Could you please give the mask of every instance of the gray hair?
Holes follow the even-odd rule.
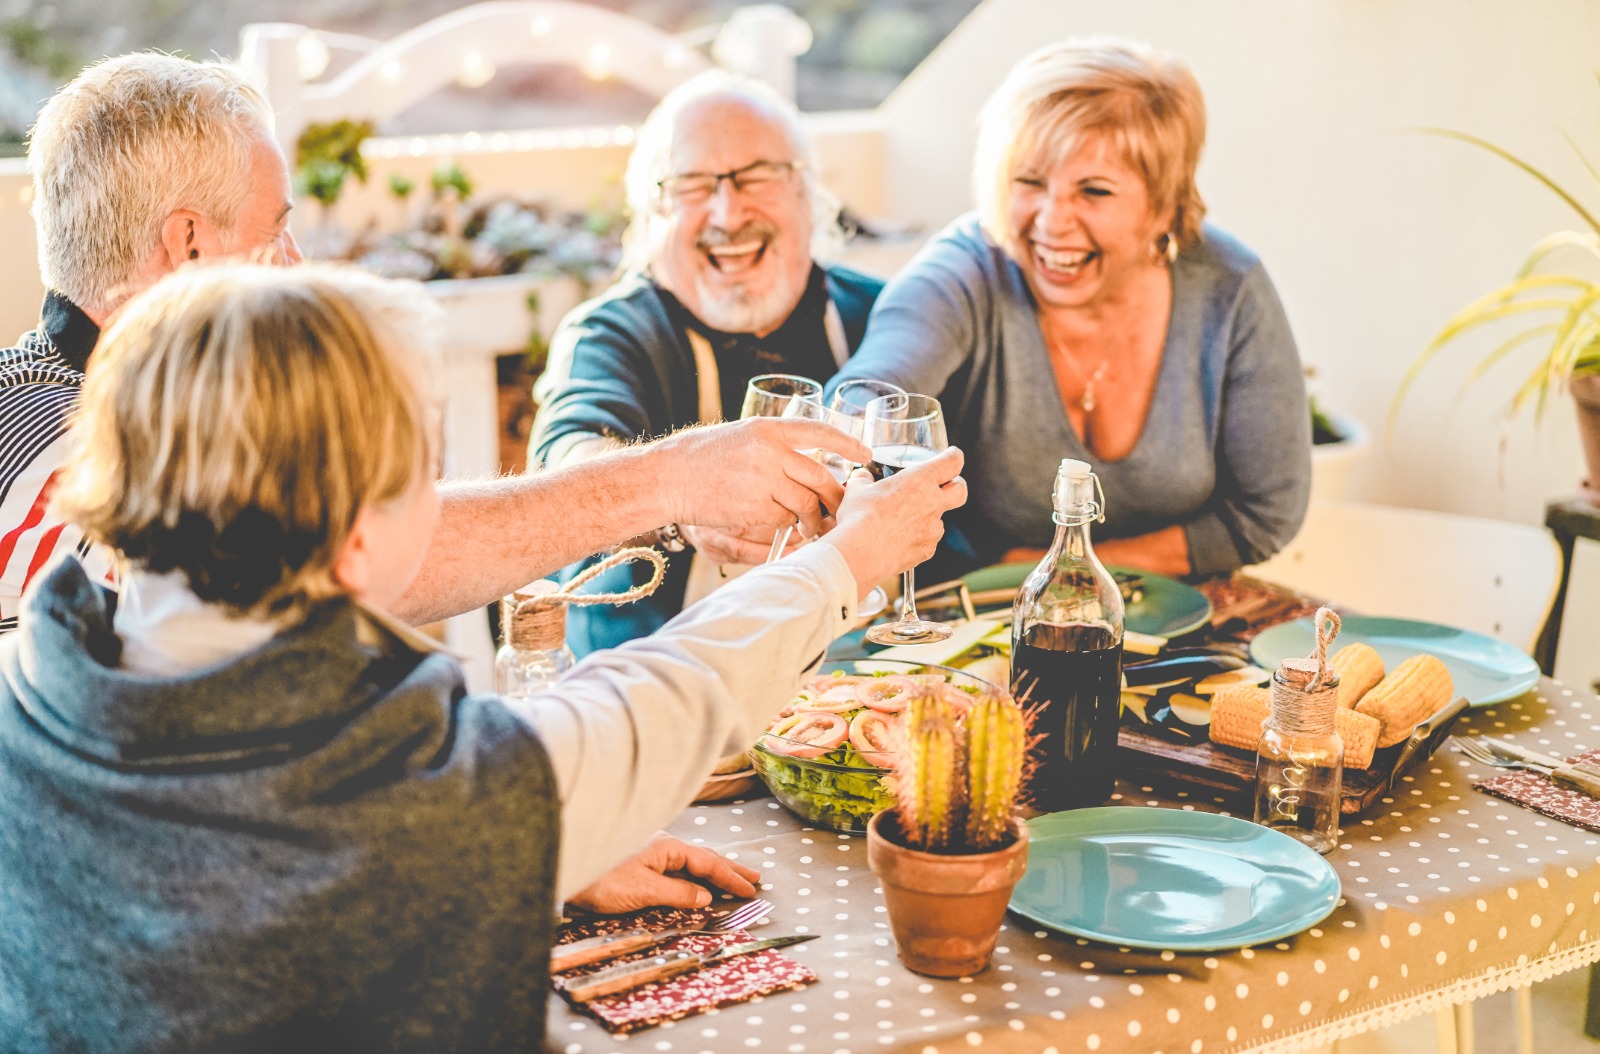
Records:
[[[629,222],[623,237],[624,265],[628,270],[647,271],[666,223],[658,210],[660,180],[672,174],[669,170],[673,141],[681,115],[693,105],[715,96],[746,100],[767,111],[783,129],[802,168],[801,172],[813,223],[811,251],[813,258],[826,259],[835,253],[843,240],[839,225],[840,202],[820,181],[811,144],[802,126],[797,109],[767,84],[726,70],[713,69],[694,76],[665,95],[640,128],[623,178]]]
[[[134,291],[130,286],[160,242],[162,224],[177,209],[191,209],[207,217],[223,232],[231,231],[248,196],[253,142],[272,128],[272,114],[264,98],[232,67],[150,52],[110,58],[88,67],[47,102],[30,134],[29,159],[34,188],[32,212],[38,234],[39,265],[44,284],[81,307],[109,311]]]

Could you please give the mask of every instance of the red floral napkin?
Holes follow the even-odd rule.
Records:
[[[1541,772],[1522,770],[1501,775],[1475,784],[1481,789],[1556,819],[1600,833],[1600,801],[1566,784],[1557,782]],[[1600,750],[1592,750],[1569,759],[1569,763],[1600,763]]]
[[[809,968],[771,948],[728,960],[682,976],[583,1003],[569,1002],[576,1008],[593,1015],[612,1033],[627,1033],[779,991],[799,988],[818,980]],[[702,924],[712,913],[706,910],[655,909],[622,916],[597,916],[569,922],[558,933],[557,944],[637,928],[655,930]],[[553,977],[553,987],[565,997],[567,982],[606,967],[650,957],[669,950],[708,954],[723,946],[754,940],[746,931],[688,935],[632,955],[567,971]]]

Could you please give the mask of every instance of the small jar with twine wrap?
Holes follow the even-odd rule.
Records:
[[[1337,847],[1344,753],[1343,742],[1337,730],[1338,677],[1329,664],[1326,654],[1341,625],[1337,614],[1323,607],[1315,615],[1316,645],[1311,657],[1284,659],[1272,678],[1270,715],[1264,723],[1258,748],[1254,821],[1292,836],[1324,856]]]
[[[502,599],[501,620],[504,642],[495,657],[495,690],[506,700],[525,698],[555,682],[575,664],[575,657],[566,643],[566,609],[568,605],[623,604],[651,595],[660,585],[666,568],[663,556],[652,548],[624,548],[586,569],[564,587],[550,580],[539,580]],[[653,565],[652,577],[646,582],[621,593],[579,595],[575,591],[608,569],[633,561],[644,561]]]

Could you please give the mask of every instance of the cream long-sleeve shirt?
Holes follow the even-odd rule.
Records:
[[[561,846],[556,888],[563,899],[581,890],[635,851],[688,804],[720,757],[747,747],[793,695],[802,677],[819,663],[829,643],[849,626],[856,602],[856,584],[842,555],[824,540],[737,579],[679,615],[655,634],[590,656],[548,690],[509,708],[538,734],[551,761],[561,797]],[[192,595],[180,574],[152,575],[133,570],[127,575],[115,618],[125,667],[150,674],[172,674],[211,665],[264,644],[278,629],[268,621],[236,618]]]

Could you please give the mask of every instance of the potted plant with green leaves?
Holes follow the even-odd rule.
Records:
[[[1595,264],[1600,261],[1600,221],[1579,199],[1538,168],[1500,146],[1470,134],[1442,129],[1423,129],[1429,133],[1465,142],[1490,152],[1522,170],[1558,196],[1583,222],[1583,230],[1558,230],[1540,239],[1510,282],[1466,306],[1447,323],[1411,366],[1395,397],[1394,412],[1423,368],[1447,345],[1480,328],[1510,319],[1515,328],[1474,367],[1468,378],[1474,381],[1527,344],[1542,349],[1508,403],[1509,415],[1532,407],[1536,420],[1542,417],[1553,395],[1570,391],[1577,405],[1580,437],[1589,474],[1583,488],[1590,500],[1600,504],[1600,279],[1592,277]],[[1584,269],[1562,266],[1559,261],[1587,258]],[[1600,172],[1584,157],[1588,173],[1600,184]]]
[[[981,693],[962,717],[958,700],[934,687],[910,700],[887,782],[897,806],[875,816],[868,829],[868,865],[880,880],[899,957],[910,970],[935,977],[969,976],[988,967],[1013,887],[1021,879],[1027,864],[1028,830],[1019,817],[1028,767],[1029,717],[1007,692],[996,690]]]

